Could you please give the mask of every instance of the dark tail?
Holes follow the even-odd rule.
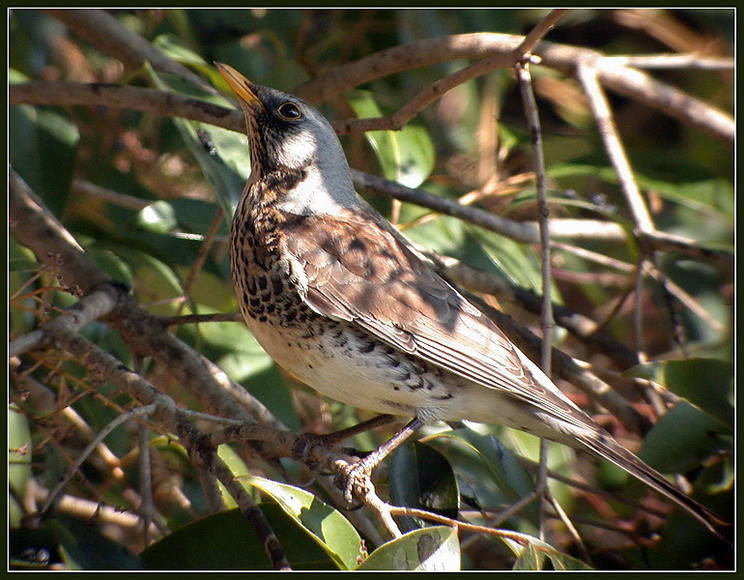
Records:
[[[623,447],[607,434],[603,434],[593,439],[589,444],[585,443],[585,448],[592,453],[610,461],[674,502],[686,510],[718,537],[724,539],[715,526],[725,526],[730,525],[712,511],[690,497],[684,493],[671,483],[658,472],[645,463],[635,455]]]

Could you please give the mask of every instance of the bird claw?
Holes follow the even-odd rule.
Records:
[[[363,459],[357,462],[344,464],[337,472],[334,481],[335,486],[343,492],[343,496],[345,500],[352,507],[349,509],[357,509],[363,505],[363,501],[369,493],[374,492],[374,486],[371,480],[371,469]]]

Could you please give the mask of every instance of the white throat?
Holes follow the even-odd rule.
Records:
[[[338,215],[343,210],[362,208],[366,204],[355,191],[346,157],[335,135],[331,138],[318,140],[315,135],[308,133],[301,133],[290,139],[283,151],[292,151],[292,159],[282,159],[280,154],[279,162],[290,167],[297,166],[299,160],[306,177],[284,194],[278,205],[282,210],[300,215],[319,214]]]

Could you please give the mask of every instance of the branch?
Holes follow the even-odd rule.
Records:
[[[10,174],[9,203],[10,230],[16,239],[35,253],[40,262],[47,264],[60,263],[66,285],[80,287],[84,294],[90,294],[99,289],[112,295],[117,309],[105,320],[120,332],[131,348],[140,355],[149,357],[170,370],[186,389],[194,395],[204,407],[214,414],[246,421],[255,420],[279,428],[285,428],[267,409],[240,385],[230,380],[217,366],[174,336],[164,331],[164,326],[158,319],[145,311],[129,296],[124,295],[123,288],[112,284],[109,276],[103,273],[64,228],[41,203],[30,189],[11,168]]]
[[[334,67],[319,76],[296,87],[292,92],[312,103],[324,102],[349,89],[392,74],[458,59],[481,59],[512,54],[524,41],[524,37],[497,33],[475,33],[454,35],[412,42],[387,49],[350,63]],[[608,88],[651,107],[705,132],[715,138],[733,146],[736,124],[731,116],[675,88],[655,80],[645,73],[618,63],[594,50],[562,44],[540,42],[532,52],[541,58],[541,65],[558,70],[567,75],[573,75],[577,62],[594,62],[600,82]]]
[[[172,399],[161,393],[136,373],[124,367],[120,361],[78,334],[70,322],[74,315],[65,314],[56,318],[45,327],[57,346],[70,354],[86,367],[89,373],[102,376],[131,396],[149,407],[147,411],[154,419],[177,435],[187,450],[191,459],[197,466],[207,470],[218,478],[235,500],[242,512],[251,523],[262,541],[273,566],[277,569],[289,569],[289,564],[276,537],[264,515],[217,454],[215,448],[203,445],[207,438],[180,413]],[[51,492],[49,502],[55,497]],[[85,307],[84,299],[80,301]]]
[[[596,70],[593,63],[578,63],[577,68],[577,75],[588,97],[598,129],[608,156],[615,170],[618,180],[631,212],[637,233],[654,232],[655,228],[646,204],[641,195],[622,144],[617,132],[610,107],[603,90],[599,83]]]
[[[9,85],[10,104],[107,106],[154,112],[165,116],[186,118],[245,133],[244,121],[240,112],[175,93],[113,84],[35,81],[27,83]],[[531,222],[518,222],[417,189],[413,189],[377,176],[353,170],[352,175],[358,188],[422,206],[443,214],[460,218],[520,242],[539,243],[538,224]],[[625,240],[627,234],[618,224],[588,219],[553,219],[550,224],[553,238],[576,238]],[[642,235],[652,247],[662,250],[676,250],[711,260],[729,269],[734,259],[729,252],[703,249],[693,241],[660,232],[652,232]]]
[[[245,132],[244,119],[238,110],[224,107],[177,93],[139,87],[109,83],[81,83],[66,81],[32,81],[26,83],[10,85],[9,102],[11,106],[20,104],[49,105],[81,105],[99,107],[111,107],[154,112],[167,117],[181,117],[203,122],[239,132]]]

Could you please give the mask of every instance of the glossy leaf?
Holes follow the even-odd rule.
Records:
[[[459,507],[459,491],[451,466],[444,456],[429,445],[416,442],[398,447],[389,460],[388,472],[391,498],[394,505],[417,508],[456,519]],[[427,524],[417,518],[401,517],[402,529],[410,531]]]
[[[428,436],[423,441],[432,446],[445,456],[453,467],[460,483],[461,492],[474,500],[480,509],[495,510],[518,501],[532,492],[534,488],[534,482],[530,475],[520,466],[510,450],[492,436],[483,436],[468,428]],[[536,507],[532,504],[520,513],[536,523],[537,513]]]
[[[77,127],[70,119],[56,111],[48,108],[37,108],[26,105],[11,107],[8,113],[9,125],[9,134],[12,138],[12,145],[9,149],[10,163],[19,174],[56,214],[62,213],[66,205],[75,166],[75,155],[79,137]]]
[[[689,401],[715,418],[725,427],[733,430],[734,410],[734,367],[731,362],[718,359],[699,359],[692,359],[652,362],[634,367],[626,371],[625,375],[647,378],[661,385]]]
[[[308,492],[299,488],[260,477],[249,477],[244,480],[272,497],[284,511],[288,515],[314,536],[340,568],[350,569],[356,566],[357,561],[362,555],[362,541],[355,529],[343,515]]]
[[[356,570],[389,570],[432,571],[460,571],[460,548],[456,532],[451,528],[444,526],[438,526],[416,530],[386,543],[373,552]]]
[[[509,537],[502,537],[505,544],[509,546],[517,557],[513,569],[518,570],[543,570],[545,559],[549,559],[554,570],[588,570],[592,568],[580,560],[560,552],[549,544],[529,535],[520,534],[520,541]]]
[[[685,401],[681,401],[674,407],[663,415],[647,435],[639,455],[642,459],[662,472],[683,472],[701,465],[708,457],[731,447],[730,432],[709,415]]]
[[[422,127],[408,124],[399,131],[367,131],[365,135],[376,154],[386,178],[400,183],[409,187],[417,187],[428,177],[434,166],[435,157],[433,145],[426,131]],[[359,90],[350,94],[349,103],[360,118],[366,118],[383,116],[371,93]]]
[[[170,232],[176,227],[177,223],[173,207],[167,202],[163,200],[159,200],[150,204],[139,212],[136,218],[136,225],[141,228],[151,232],[163,234]]]
[[[10,489],[8,510],[9,524],[12,528],[20,525],[23,512],[15,498],[23,498],[27,492],[27,485],[31,477],[32,446],[31,433],[27,417],[19,411],[14,405],[10,405],[8,412],[8,483]]]
[[[247,141],[244,135],[219,129],[205,124],[180,118],[172,119],[180,134],[201,167],[206,178],[213,187],[224,214],[231,217],[242,192],[248,172],[249,160]],[[157,87],[171,90],[175,87],[183,88],[183,82],[168,75],[156,72],[150,68],[150,75]],[[230,106],[225,98],[204,94],[203,100],[216,101],[223,106]],[[236,168],[242,168],[241,172]]]
[[[58,542],[58,548],[64,562],[68,568],[75,570],[136,570],[143,568],[141,560],[129,552],[121,545],[103,536],[92,524],[66,517],[57,517],[49,523]]]
[[[247,518],[237,508],[199,519],[177,530],[156,542],[142,552],[140,556],[146,568],[156,570],[268,570],[273,569],[261,541]],[[259,505],[284,549],[291,566],[295,569],[338,569],[334,560],[326,554],[313,535],[300,525],[276,504],[267,503]]]

